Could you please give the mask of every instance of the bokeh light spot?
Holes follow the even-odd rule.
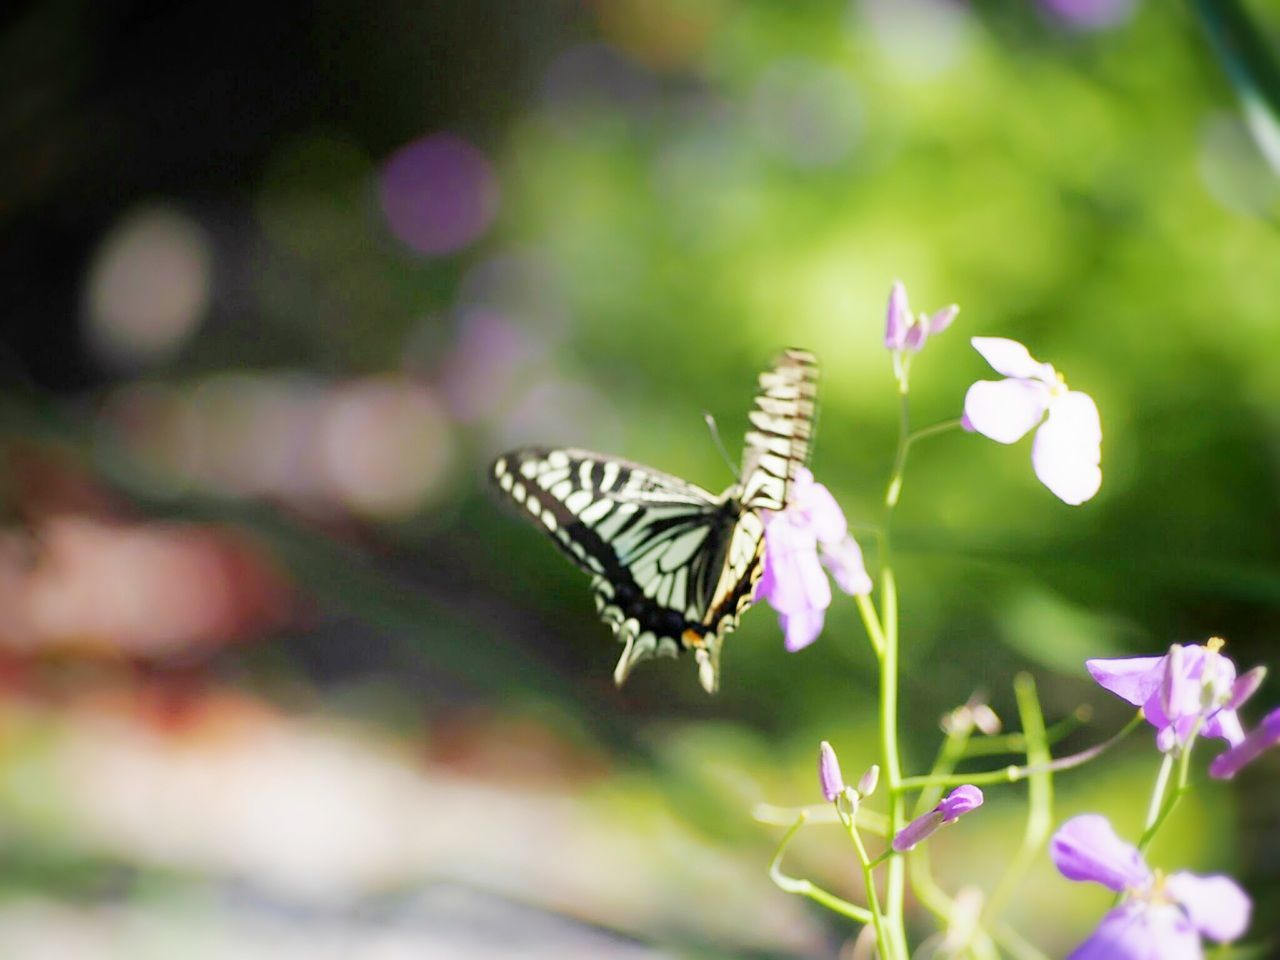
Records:
[[[752,106],[756,129],[766,148],[773,154],[801,168],[818,168],[836,164],[848,157],[856,143],[861,128],[861,113],[852,79],[840,69],[809,60],[793,59],[774,63],[764,72],[755,89]]]
[[[162,361],[177,352],[203,320],[209,305],[213,256],[208,236],[195,220],[168,206],[154,206],[133,211],[122,218],[103,239],[89,267],[84,304],[87,338],[96,355],[112,366],[130,366]]]
[[[499,196],[497,179],[491,164],[482,152],[463,139],[451,134],[435,134],[412,142],[392,155],[382,167],[379,190],[380,202],[389,227],[395,236],[418,252],[429,255],[449,254],[465,248],[486,232],[497,213]]]
[[[401,378],[385,377],[353,382],[337,389],[330,401],[322,431],[322,463],[328,486],[351,510],[381,518],[399,518],[415,512],[444,478],[453,460],[453,443],[447,420],[436,399],[424,386]]]

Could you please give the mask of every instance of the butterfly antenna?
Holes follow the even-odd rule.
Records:
[[[704,411],[704,418],[716,446],[735,478],[741,482],[741,479],[738,468],[728,453],[720,435],[716,421],[713,415],[709,412]]]

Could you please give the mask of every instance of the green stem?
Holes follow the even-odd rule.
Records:
[[[1161,765],[1149,804],[1147,816],[1144,826],[1144,838],[1159,821],[1160,813],[1164,806],[1169,779],[1173,769],[1174,757],[1172,753],[1167,753],[1163,756]]]
[[[752,816],[758,822],[778,826],[791,826],[798,816],[805,816],[810,824],[832,825],[843,822],[836,812],[832,804],[825,803],[800,807],[781,807],[770,804],[760,803],[753,809]],[[887,817],[877,812],[868,810],[861,804],[856,813],[856,822],[860,829],[882,837],[887,836]]]
[[[989,923],[994,923],[1003,911],[1009,899],[1023,880],[1024,876],[1047,839],[1052,825],[1052,773],[1049,768],[1051,760],[1046,730],[1034,680],[1030,674],[1020,673],[1014,678],[1014,687],[1022,729],[1026,739],[1028,768],[1037,771],[1030,775],[1028,789],[1028,812],[1021,844],[1006,868],[983,912]]]
[[[1005,754],[1024,754],[1028,751],[1026,738],[1022,732],[993,735],[970,741],[965,748],[965,758]],[[1045,734],[1047,743],[1051,745],[1056,744],[1087,723],[1091,715],[1091,710],[1086,706],[1082,706],[1069,716],[1048,727]]]
[[[871,912],[879,954],[883,958],[894,957],[893,945],[884,921],[876,888],[873,866],[856,826],[856,820],[852,817],[845,819],[842,814],[842,821],[851,840],[855,846],[861,866],[868,904]]]
[[[912,445],[919,440],[960,427],[962,419],[954,418],[927,426],[913,432],[909,432],[909,423],[906,413],[907,401],[904,391],[900,411],[900,437],[895,453],[895,457],[885,501],[887,507],[894,508],[900,498],[906,462]]]
[[[897,711],[898,689],[898,611],[896,583],[888,558],[886,547],[886,562],[881,574],[882,604],[884,615],[883,647],[880,652],[880,723],[882,766],[889,797],[888,835],[891,839],[905,823],[905,808],[902,786],[903,781],[898,743]],[[886,918],[899,954],[904,957],[910,956],[906,943],[904,914],[905,894],[905,865],[902,857],[892,857],[888,863],[886,886]]]
[[[870,597],[865,595],[856,595],[854,599],[875,652],[878,658],[882,657],[885,644],[885,634],[880,622],[874,603]]]
[[[1140,712],[1123,728],[1109,739],[1082,752],[1042,764],[1023,766],[1011,766],[995,771],[951,775],[939,778],[929,776],[911,777],[902,779],[899,786],[902,791],[922,788],[957,786],[964,784],[982,785],[989,784],[1015,783],[1043,772],[1057,772],[1078,767],[1102,754],[1131,733],[1143,719]]]
[[[1148,822],[1138,844],[1139,851],[1145,853],[1161,827],[1189,789],[1189,771],[1191,752],[1203,721],[1200,719],[1193,728],[1185,743],[1179,750],[1176,761],[1177,778],[1174,788],[1171,792],[1166,792],[1170,772],[1173,767],[1174,757],[1172,753],[1166,754],[1157,781],[1148,815]],[[1156,808],[1156,795],[1163,795],[1163,800],[1158,806],[1158,811],[1152,820],[1151,810]]]
[[[836,913],[863,924],[872,923],[875,918],[872,912],[842,899],[807,880],[788,876],[781,871],[781,863],[786,849],[808,817],[802,813],[784,835],[769,866],[769,876],[774,883],[785,892],[807,897]]]

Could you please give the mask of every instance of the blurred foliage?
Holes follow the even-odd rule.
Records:
[[[1098,401],[1104,428],[1103,489],[1086,507],[1066,508],[1034,481],[1026,442],[1009,449],[957,431],[915,448],[894,530],[904,614],[904,708],[909,766],[923,767],[937,745],[936,718],[979,688],[1010,718],[1014,670],[1035,670],[1050,723],[1089,701],[1100,717],[1065,749],[1101,740],[1125,714],[1086,681],[1080,660],[1226,636],[1237,664],[1275,661],[1280,612],[1280,182],[1257,152],[1192,8],[1144,2],[1110,30],[1078,30],[1031,3],[934,1],[779,4],[762,0],[426,5],[397,1],[369,11],[320,2],[300,20],[255,6],[39,4],[4,15],[0,221],[8,436],[56,444],[135,513],[246,528],[307,596],[309,615],[271,637],[207,655],[214,675],[282,702],[349,711],[364,683],[436,720],[463,706],[554,704],[555,726],[571,742],[605,744],[627,767],[596,799],[625,821],[666,802],[708,839],[768,845],[746,816],[753,802],[806,803],[816,742],[830,738],[851,770],[872,761],[873,662],[851,605],[838,604],[818,645],[787,656],[770,612],[755,611],[725,646],[723,694],[706,700],[688,663],[646,663],[620,693],[609,681],[616,652],[593,612],[585,581],[526,525],[496,508],[481,482],[489,457],[515,442],[563,442],[627,456],[718,490],[732,481],[701,421],[709,410],[733,453],[759,367],[784,343],[812,349],[824,365],[815,467],[858,526],[877,525],[897,429],[892,374],[880,340],[888,286],[901,277],[917,310],[961,304],[955,327],[930,343],[913,368],[912,414],[919,425],[958,416],[966,385],[989,374],[967,336],[1014,336]],[[187,472],[181,415],[207,406],[228,373],[317,396],[364,376],[404,377],[427,390],[440,467],[412,509],[386,513],[235,488],[282,438],[210,473]],[[86,279],[110,232],[130,213],[157,205],[180,212],[213,251],[208,306],[167,352],[122,359],[94,350]],[[378,194],[381,165],[401,145],[444,131],[462,135],[487,155],[497,182],[496,220],[480,240],[439,256],[417,253],[389,228]],[[1274,935],[1280,889],[1275,758],[1182,809],[1156,859],[1235,872],[1258,898],[1257,931]],[[1133,833],[1156,765],[1147,744],[1060,779],[1058,815],[1103,807]],[[1104,903],[1038,872],[1029,914],[1070,901],[1064,945]],[[940,872],[947,878],[989,844],[1013,848],[1015,807],[996,797],[991,814]],[[117,417],[142,387],[174,398],[173,434]],[[258,416],[229,409],[213,416],[235,446]],[[59,853],[37,870],[24,848],[22,871],[52,877],[76,857]],[[505,339],[497,346],[476,317],[495,318]]]

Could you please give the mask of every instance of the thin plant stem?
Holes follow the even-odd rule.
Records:
[[[1005,754],[1025,754],[1027,750],[1026,738],[1021,731],[1007,734],[999,734],[969,741],[965,749],[965,758]],[[1053,745],[1059,742],[1088,722],[1092,713],[1091,709],[1083,705],[1067,717],[1046,728],[1045,737],[1048,744]]]
[[[882,766],[889,798],[888,835],[893,837],[904,824],[905,805],[901,789],[902,777],[898,740],[897,714],[898,672],[898,626],[896,582],[891,568],[886,562],[881,576],[884,623],[884,645],[880,653],[880,723]],[[886,921],[892,932],[894,942],[902,956],[908,956],[904,923],[905,885],[905,865],[902,857],[892,857],[888,863],[886,886]]]
[[[922,439],[961,427],[962,422],[960,418],[954,418],[926,426],[912,432],[908,432],[908,424],[904,417],[899,419],[902,435],[895,452],[892,476],[886,495],[886,506],[894,507],[900,499],[906,463],[912,445]]]
[[[939,778],[923,776],[905,778],[900,781],[900,790],[922,789],[930,787],[944,787],[971,784],[980,786],[990,784],[1015,783],[1042,772],[1057,772],[1081,766],[1105,752],[1130,734],[1142,720],[1142,714],[1137,714],[1124,728],[1107,740],[1076,754],[1032,766],[1009,766],[997,771],[950,775]]]
[[[1193,747],[1203,721],[1203,717],[1196,722],[1185,743],[1181,746],[1176,759],[1176,782],[1172,791],[1167,791],[1168,774],[1166,765],[1173,769],[1173,754],[1166,754],[1153,795],[1152,807],[1155,807],[1155,797],[1157,793],[1163,794],[1163,800],[1159,805],[1155,818],[1149,821],[1138,843],[1139,852],[1145,853],[1162,825],[1177,806],[1181,798],[1189,789],[1189,777],[1190,759]]]
[[[805,879],[791,877],[782,872],[781,863],[786,850],[794,837],[807,820],[807,815],[802,813],[784,835],[769,865],[769,876],[774,883],[785,892],[807,897],[836,913],[862,924],[871,924],[874,919],[872,912],[842,899]]]
[[[885,644],[885,635],[873,600],[868,595],[856,595],[854,599],[874,650],[878,658],[882,657]]]
[[[1172,753],[1164,753],[1150,801],[1144,827],[1144,836],[1152,830],[1159,820],[1161,811],[1164,805],[1168,785],[1174,763],[1174,757]]]
[[[984,912],[989,922],[994,922],[1000,915],[1048,838],[1052,823],[1052,772],[1049,768],[1051,759],[1045,726],[1034,679],[1030,674],[1021,673],[1014,677],[1014,687],[1021,725],[1027,744],[1026,755],[1029,769],[1037,770],[1029,776],[1028,793],[1028,810],[1022,841],[993,892]]]
[[[894,957],[894,947],[884,921],[876,888],[873,866],[856,826],[856,820],[853,816],[845,817],[837,806],[837,811],[846,830],[856,849],[861,867],[868,902],[876,935],[877,948],[882,958]]]
[[[814,825],[835,825],[843,822],[836,812],[832,804],[826,803],[796,807],[784,807],[763,803],[756,805],[752,812],[753,819],[758,822],[776,826],[789,826],[802,814],[807,817],[807,822]],[[856,813],[856,821],[859,829],[881,837],[887,836],[887,819],[884,815],[866,808],[860,805]]]

